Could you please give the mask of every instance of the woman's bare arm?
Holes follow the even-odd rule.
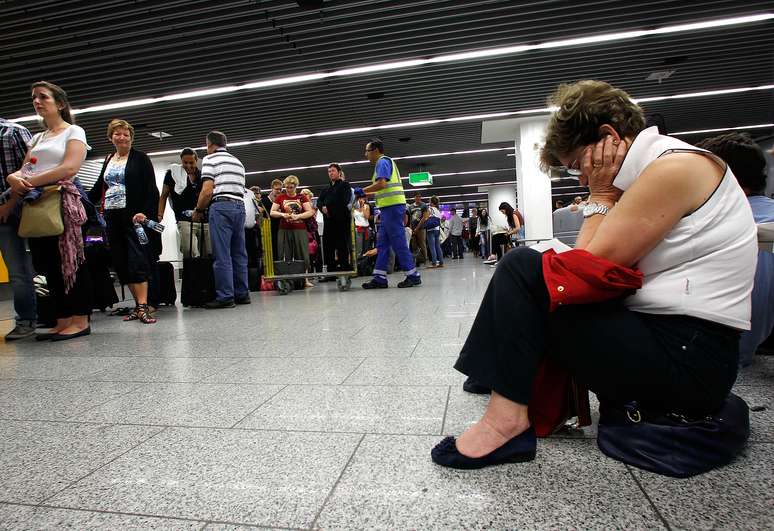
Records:
[[[665,156],[651,163],[609,212],[607,216],[597,215],[586,219],[577,247],[586,250],[595,255],[625,266],[632,266],[661,242],[666,234],[687,214],[700,207],[712,195],[724,173],[720,166],[707,157],[699,154],[683,153]]]

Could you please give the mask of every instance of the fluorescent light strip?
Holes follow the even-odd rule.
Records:
[[[755,15],[668,26],[654,29],[629,31],[551,41],[535,44],[509,46],[442,55],[423,59],[414,59],[353,67],[327,72],[319,72],[232,85],[171,94],[154,98],[144,98],[94,106],[73,110],[74,114],[92,113],[107,110],[128,108],[164,102],[204,97],[241,91],[279,86],[299,84],[334,77],[341,77],[412,68],[425,65],[513,55],[535,50],[569,47],[640,38],[645,36],[670,34],[760,22],[774,19],[774,12]],[[36,114],[17,118],[11,121],[20,122],[33,121],[37,119]]]
[[[351,134],[353,131],[360,132],[375,131],[387,129],[416,127],[426,125],[461,121],[480,120],[482,115],[468,115],[458,117],[393,124],[353,129],[330,130],[322,132],[274,137],[258,140],[229,143],[229,147],[235,147],[256,144],[270,143],[317,137]],[[695,98],[754,91],[773,90],[774,85],[763,85],[761,86],[737,88],[666,96],[652,97],[632,100],[638,103],[687,98]],[[531,114],[540,114],[552,112],[556,107],[545,107],[547,108],[530,109],[510,112],[496,113],[497,117]],[[182,148],[177,149],[146,153],[150,156],[157,156],[173,154],[178,154]],[[207,150],[205,145],[194,149],[201,151]]]
[[[770,123],[766,124],[752,125],[745,126],[731,127],[710,129],[687,131],[668,133],[671,135],[688,135],[704,133],[709,133],[727,131],[731,131],[751,129],[766,128],[770,128],[774,127],[774,123]]]
[[[435,158],[449,156],[475,154],[501,151],[514,150],[516,147],[505,147],[503,148],[491,148],[461,151],[436,153],[417,155],[412,155],[400,157],[392,157],[393,160],[406,160],[420,158]],[[268,173],[283,173],[293,171],[308,169],[314,169],[327,168],[331,163],[318,164],[306,166],[301,166],[268,170],[263,170],[246,172],[246,175],[252,175]],[[358,161],[342,162],[336,163],[341,166],[350,165],[356,165],[370,163],[366,159]],[[233,144],[228,145],[233,147]]]

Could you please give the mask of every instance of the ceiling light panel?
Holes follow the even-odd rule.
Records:
[[[557,40],[534,44],[509,46],[441,55],[429,58],[413,59],[353,67],[327,72],[313,72],[305,74],[219,87],[213,87],[150,98],[143,98],[99,105],[73,110],[73,114],[93,113],[107,110],[122,109],[186,99],[199,98],[240,91],[306,83],[334,77],[344,77],[414,68],[429,64],[436,64],[499,57],[523,53],[530,51],[570,47],[633,39],[651,35],[663,35],[704,30],[738,25],[751,24],[774,19],[774,13],[763,13],[755,15],[720,19],[716,20],[667,26],[652,29],[627,31]],[[13,121],[24,122],[37,120],[37,115],[18,117]]]

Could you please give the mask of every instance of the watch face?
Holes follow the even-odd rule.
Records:
[[[586,204],[583,209],[583,215],[587,217],[592,215],[596,212],[595,211],[594,205],[588,204]]]

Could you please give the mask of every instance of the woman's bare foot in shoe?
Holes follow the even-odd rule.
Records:
[[[477,458],[489,454],[513,438],[527,430],[530,426],[527,406],[508,399],[493,390],[485,412],[481,419],[462,434],[456,441],[457,451],[468,457]]]
[[[50,329],[47,333],[54,334],[58,334],[67,328],[72,325],[72,318],[67,318],[63,319],[58,319],[54,328]]]
[[[529,422],[522,426],[505,427],[497,427],[491,424],[485,416],[478,422],[466,430],[456,441],[456,446],[458,451],[467,457],[476,458],[484,456],[492,452],[506,443],[511,439],[525,431],[529,428]]]
[[[70,335],[81,332],[87,328],[87,326],[80,327],[74,324],[69,326],[58,332],[59,334],[64,335]]]

